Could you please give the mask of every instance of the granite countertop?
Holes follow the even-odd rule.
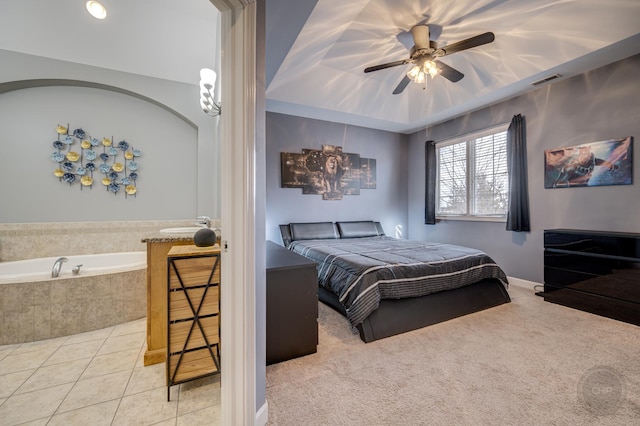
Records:
[[[141,242],[146,243],[155,243],[176,242],[193,241],[193,234],[168,234],[157,232],[156,234],[150,235],[146,237],[141,239]]]
[[[141,241],[143,243],[155,243],[178,242],[193,242],[194,232],[182,233],[163,233],[159,231],[142,238]],[[215,231],[218,243],[220,241],[221,229],[219,228],[209,228]]]

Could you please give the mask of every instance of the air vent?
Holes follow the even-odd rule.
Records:
[[[531,83],[531,85],[536,86],[547,82],[558,78],[562,75],[558,74],[555,74],[550,76],[549,76]]]

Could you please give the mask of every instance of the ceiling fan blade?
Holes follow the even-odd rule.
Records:
[[[452,82],[457,82],[461,80],[464,76],[464,74],[452,67],[442,62],[438,61],[434,61],[436,64],[438,71],[438,73],[444,77]]]
[[[439,48],[436,52],[436,56],[443,56],[452,54],[457,52],[493,42],[495,39],[494,33],[490,32],[487,32],[482,34]]]
[[[414,40],[414,45],[417,50],[422,49],[429,49],[429,27],[426,25],[415,25],[411,30],[412,35]]]
[[[402,93],[407,86],[410,82],[411,80],[405,75],[404,77],[395,89],[394,88],[393,94],[396,95]]]
[[[402,65],[403,65],[414,62],[410,59],[406,59],[404,60],[403,60],[387,63],[374,66],[368,67],[364,69],[364,72],[367,73],[397,66]]]

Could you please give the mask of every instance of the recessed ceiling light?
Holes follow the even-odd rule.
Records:
[[[100,2],[96,1],[87,1],[86,3],[86,7],[89,13],[94,17],[98,19],[103,19],[106,17],[107,13],[105,8]]]

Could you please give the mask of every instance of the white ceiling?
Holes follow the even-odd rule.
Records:
[[[267,0],[266,68],[267,72],[267,110],[398,132],[409,133],[531,89],[530,82],[557,72],[566,78],[640,52],[640,0]],[[85,0],[0,0],[0,49],[20,52],[197,85],[201,67],[218,68],[214,49],[219,13],[208,0],[102,0],[108,11],[107,19],[99,21],[89,16],[84,7]],[[426,91],[412,82],[400,96],[391,94],[409,66],[400,66],[364,75],[363,69],[368,66],[407,58],[412,42],[408,30],[420,21],[432,25],[432,35],[441,47],[487,31],[495,32],[496,42],[445,57],[440,60],[466,74],[460,82],[453,83],[439,76],[428,82]]]
[[[215,68],[217,64],[215,56],[215,41],[220,12],[207,0],[101,0],[107,10],[107,19],[98,20],[90,16],[85,9],[85,0],[0,0],[0,49],[24,53],[191,84],[199,84],[199,70],[204,67]]]
[[[565,78],[604,65],[640,52],[640,0],[455,0],[300,0],[308,6],[303,8],[293,0],[269,0],[267,15],[267,110],[405,133],[411,132],[532,89],[531,82],[555,73]],[[493,43],[443,57],[441,61],[461,71],[466,76],[455,84],[439,76],[427,82],[426,92],[421,85],[411,83],[400,96],[391,93],[411,66],[406,65],[364,74],[364,67],[408,58],[412,40],[408,31],[420,21],[432,26],[432,39],[436,37],[439,47],[491,30],[496,38]],[[278,64],[269,64],[271,53],[278,60]],[[287,36],[287,27],[293,32]]]

